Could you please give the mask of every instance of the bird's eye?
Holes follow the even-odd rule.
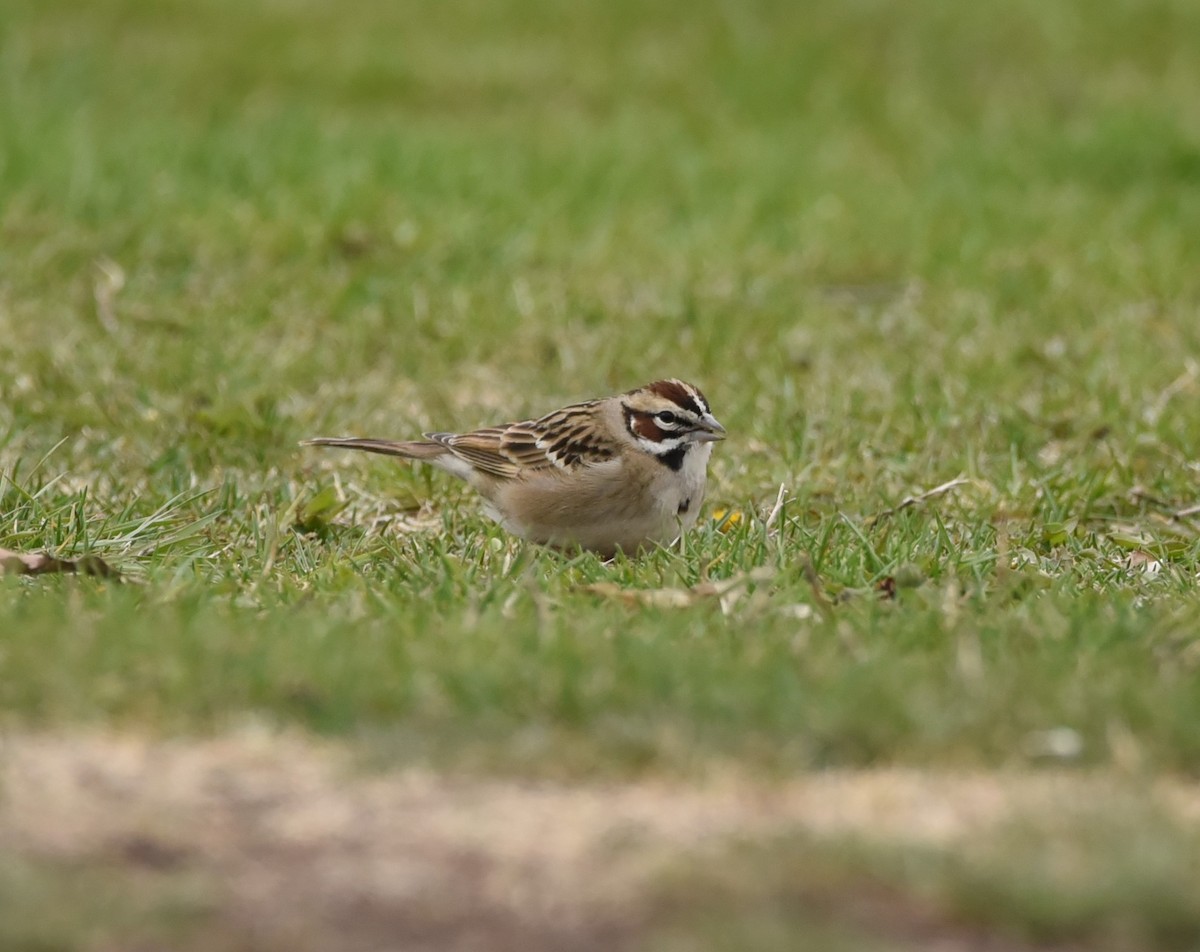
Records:
[[[677,415],[671,411],[661,411],[656,414],[656,422],[665,426],[670,426],[674,424],[678,421]]]

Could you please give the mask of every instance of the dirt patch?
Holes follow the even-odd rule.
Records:
[[[198,742],[157,742],[113,736],[9,736],[0,741],[0,850],[42,862],[102,864],[155,875],[202,874],[210,885],[221,941],[208,934],[202,947],[273,950],[483,949],[610,950],[630,944],[647,926],[646,890],[669,864],[712,860],[733,839],[763,838],[789,832],[944,846],[962,842],[1024,813],[1066,809],[1095,799],[1109,781],[1074,773],[948,775],[902,770],[827,772],[771,784],[728,778],[697,786],[663,782],[575,785],[447,777],[418,769],[364,774],[340,748],[292,736],[253,732]],[[1200,814],[1200,790],[1164,782],[1147,793],[1172,814],[1193,823]]]

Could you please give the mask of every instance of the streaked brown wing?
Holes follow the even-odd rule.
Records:
[[[598,430],[595,417],[597,401],[565,407],[536,420],[512,425],[506,430],[502,450],[524,468],[539,469],[554,467],[566,470],[579,466],[591,465],[615,458],[618,450],[616,443]]]
[[[520,467],[502,450],[502,440],[505,432],[504,428],[490,427],[463,434],[428,434],[428,437],[444,444],[456,455],[480,471],[502,479],[510,479],[516,477]]]
[[[595,403],[586,403],[563,408],[536,420],[514,423],[502,428],[490,427],[464,434],[431,434],[430,438],[443,442],[457,455],[482,471],[500,478],[511,479],[523,472],[534,472],[549,469],[569,470],[577,466],[593,464],[615,458],[617,445],[596,431],[593,413]]]
[[[547,456],[540,442],[541,435],[536,421],[526,421],[510,425],[504,432],[502,439],[502,451],[520,470],[535,471],[555,466],[554,462]]]

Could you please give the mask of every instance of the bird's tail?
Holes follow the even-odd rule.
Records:
[[[367,438],[315,438],[302,441],[300,445],[324,446],[365,451],[380,454],[418,460],[431,460],[441,456],[447,452],[446,447],[440,443],[426,440],[408,441],[397,441]]]

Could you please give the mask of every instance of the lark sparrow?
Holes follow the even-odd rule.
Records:
[[[343,447],[429,462],[465,480],[483,496],[486,514],[516,536],[558,548],[594,550],[606,557],[673,540],[696,522],[705,489],[706,469],[714,442],[726,435],[699,389],[680,380],[661,380],[623,394],[564,407],[538,419],[460,433],[428,433],[423,440],[400,442],[380,439],[320,438],[304,441],[305,445]]]

